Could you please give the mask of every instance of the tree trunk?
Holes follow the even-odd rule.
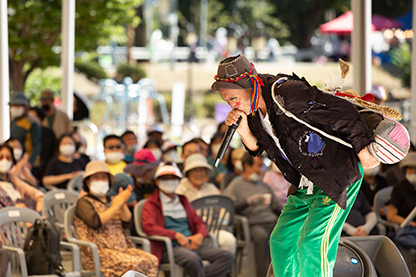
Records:
[[[26,77],[23,71],[23,68],[26,62],[25,60],[16,61],[14,60],[9,60],[9,64],[10,80],[12,91],[19,91],[23,92],[26,79]]]

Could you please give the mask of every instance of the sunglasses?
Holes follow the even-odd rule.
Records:
[[[109,149],[111,150],[116,149],[121,149],[121,145],[117,145],[117,146],[112,145],[110,146],[105,147]]]
[[[12,161],[12,156],[8,156],[0,155],[0,160],[3,160],[4,158],[9,161]]]

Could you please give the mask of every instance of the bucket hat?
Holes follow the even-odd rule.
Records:
[[[85,172],[82,178],[83,187],[85,191],[89,191],[88,190],[86,183],[87,178],[97,173],[101,172],[105,172],[109,176],[110,186],[114,183],[115,179],[115,178],[109,171],[108,167],[106,163],[102,161],[91,161],[86,165]]]
[[[124,172],[134,175],[139,176],[143,175],[146,171],[150,169],[154,169],[158,166],[159,162],[157,161],[152,153],[149,149],[145,148],[142,149],[135,152],[133,162],[129,164],[124,168]]]
[[[10,96],[10,100],[9,105],[16,105],[29,106],[29,102],[27,98],[25,96],[23,92],[15,92]]]
[[[184,164],[185,164],[185,168],[183,170],[184,175],[186,176],[187,172],[188,172],[193,169],[198,168],[205,168],[209,170],[207,172],[208,178],[213,175],[213,170],[212,166],[208,164],[206,157],[203,154],[199,153],[194,153],[196,154],[192,154],[186,158]]]

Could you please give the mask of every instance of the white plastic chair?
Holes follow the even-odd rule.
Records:
[[[7,208],[0,209],[0,234],[4,244],[3,248],[10,252],[11,260],[11,272],[14,272],[20,270],[22,277],[27,277],[28,275],[25,254],[23,250],[24,244],[24,239],[27,235],[29,229],[28,225],[31,226],[37,218],[41,220],[41,216],[35,211],[27,208],[9,207]],[[71,243],[61,242],[60,245],[62,249],[72,250],[73,256],[73,272],[66,273],[66,276],[80,276],[80,252],[79,247]],[[49,275],[53,277],[58,275]]]
[[[78,175],[69,180],[69,181],[67,184],[67,190],[76,194],[79,195],[80,191],[81,192],[83,184],[82,183],[82,178],[83,174],[79,175]]]
[[[63,231],[64,228],[64,214],[66,209],[74,204],[77,198],[77,194],[64,189],[56,189],[48,192],[44,195],[43,202],[42,216],[46,218],[52,219]]]

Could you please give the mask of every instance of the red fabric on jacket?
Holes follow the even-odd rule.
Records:
[[[165,229],[164,224],[164,219],[161,201],[160,202],[159,194],[160,190],[157,189],[147,200],[144,204],[143,208],[142,217],[142,225],[144,232],[148,235],[153,235],[166,236],[173,240],[175,235],[176,231]],[[181,203],[186,211],[188,220],[189,227],[193,235],[199,233],[200,233],[205,237],[209,234],[205,224],[202,220],[196,213],[194,209],[188,201],[186,197],[181,195],[178,195]],[[164,242],[155,241],[151,240],[151,253],[157,256],[160,264]]]

